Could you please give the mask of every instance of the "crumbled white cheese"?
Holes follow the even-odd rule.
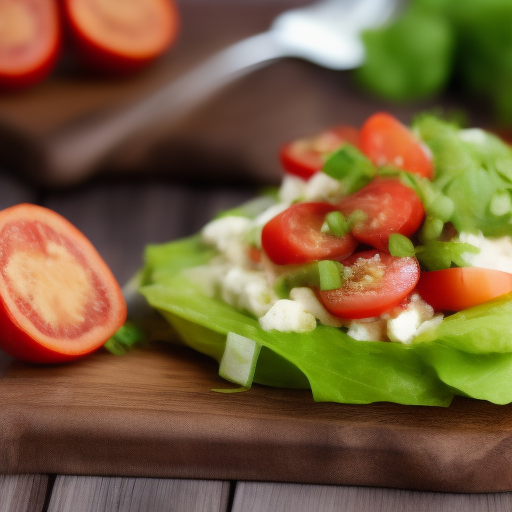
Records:
[[[252,221],[248,218],[237,216],[226,216],[209,222],[201,231],[202,240],[206,243],[213,246],[224,255],[226,259],[237,265],[246,266],[248,261],[246,245],[246,240],[249,230],[252,226]]]
[[[227,272],[221,281],[220,285],[221,289],[221,296],[224,301],[236,308],[249,311],[259,318],[266,314],[271,307],[278,299],[273,289],[268,283],[264,271],[248,270],[236,266],[232,266]]]
[[[310,288],[304,287],[295,287],[290,292],[290,298],[300,304],[303,310],[304,311],[311,314],[323,324],[334,327],[340,327],[344,325],[340,319],[330,314],[323,306],[317,298],[314,292]]]
[[[460,242],[471,244],[480,249],[480,252],[476,254],[470,253],[463,253],[462,258],[470,265],[477,267],[497,270],[512,273],[512,237],[507,236],[494,238],[485,238],[481,232],[477,234],[462,232],[459,235]]]
[[[304,311],[300,303],[292,300],[283,299],[276,302],[268,312],[263,317],[259,319],[260,326],[266,331],[277,330],[283,332],[298,332],[300,333],[312,331],[316,328],[316,321],[314,315]]]
[[[305,196],[305,192],[307,181],[297,176],[289,174],[285,174],[279,189],[278,195],[280,202],[284,203],[289,204],[297,200],[301,200]]]
[[[343,188],[342,183],[338,180],[329,176],[323,172],[317,172],[310,178],[306,184],[305,191],[305,201],[328,201],[339,197],[343,195]]]
[[[386,339],[386,320],[382,318],[371,318],[367,319],[353,320],[349,325],[347,334],[354,339],[361,341],[382,341]]]
[[[406,309],[401,312],[398,316],[390,319],[387,323],[387,336],[391,341],[400,342],[406,344],[410,344],[419,332],[423,332],[428,328],[434,327],[438,322],[442,321],[442,315],[439,315],[433,324],[434,315],[434,311],[432,307],[420,298],[419,294],[413,294]],[[427,322],[431,322],[426,326],[422,325]]]

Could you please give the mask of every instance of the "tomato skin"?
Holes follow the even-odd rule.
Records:
[[[151,30],[158,38],[141,48],[124,46],[119,41],[114,44],[113,39],[109,34],[108,23],[103,26],[102,15],[97,13],[94,4],[94,0],[62,0],[62,10],[65,23],[68,28],[78,54],[85,65],[90,68],[106,74],[125,74],[137,71],[143,68],[167,50],[175,41],[178,35],[180,22],[178,11],[173,0],[160,0],[154,3],[158,6],[158,25]],[[148,0],[139,0],[139,4],[146,4]],[[94,15],[98,17],[92,22]],[[148,33],[143,35],[147,37]]]
[[[317,260],[330,259],[342,260],[353,252],[357,245],[357,241],[349,234],[339,237],[319,232],[325,220],[326,214],[337,209],[328,203],[298,203],[291,206],[273,218],[262,229],[262,246],[270,260],[275,264],[282,265],[304,263]]]
[[[432,306],[436,311],[460,311],[486,302],[512,291],[512,274],[500,271],[475,267],[464,267],[462,268],[452,268],[435,271],[423,272],[417,286],[417,290],[424,300]]]
[[[54,68],[60,53],[61,41],[61,34],[58,9],[55,0],[15,0],[24,17],[30,19],[35,28],[33,34],[27,35],[28,39],[18,44],[8,44],[0,42],[0,89],[14,90],[28,87],[37,84],[46,78]]]
[[[346,319],[355,319],[377,317],[391,310],[400,304],[414,289],[420,276],[420,269],[416,258],[398,258],[382,252],[373,250],[352,254],[343,264],[352,268],[356,276],[362,268],[361,277],[365,275],[375,276],[375,283],[372,287],[365,282],[361,283],[353,279],[347,279],[341,288],[333,290],[317,292],[318,298],[332,315]],[[370,260],[378,255],[380,259],[380,264],[369,263],[370,272],[365,272],[365,267],[361,265],[361,260]]]
[[[415,174],[431,179],[435,173],[431,157],[409,129],[388,113],[379,112],[367,119],[360,129],[359,148],[376,166],[392,165]]]
[[[343,199],[338,205],[339,210],[346,216],[358,209],[366,213],[366,219],[354,226],[352,233],[356,239],[384,252],[388,252],[389,235],[397,233],[410,237],[420,226],[425,214],[421,200],[413,190],[395,179],[377,178],[355,193]]]
[[[65,219],[53,211],[32,204],[22,204],[0,211],[0,347],[12,356],[28,362],[41,363],[59,363],[81,358],[99,348],[113,335],[126,319],[126,305],[119,286],[109,269],[87,238]]]
[[[350,126],[336,126],[322,132],[314,136],[293,141],[282,146],[280,150],[279,157],[281,164],[286,172],[300,177],[306,180],[310,178],[321,169],[328,155],[335,151],[345,143],[349,143],[357,146],[359,137],[357,129]]]

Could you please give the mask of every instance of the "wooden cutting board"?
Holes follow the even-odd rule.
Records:
[[[412,407],[383,403],[361,406],[326,403],[314,403],[308,391],[275,389],[256,385],[247,392],[225,394],[212,390],[231,388],[229,384],[218,377],[216,362],[179,345],[158,345],[120,357],[101,352],[76,364],[43,367],[15,362],[0,381],[0,473],[50,473],[277,481],[378,486],[454,492],[486,492],[512,490],[512,407],[459,398],[448,408]]]

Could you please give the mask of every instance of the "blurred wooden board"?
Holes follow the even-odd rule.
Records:
[[[256,480],[375,486],[458,492],[492,492],[512,489],[512,407],[460,399],[447,408],[409,407],[383,403],[364,406],[314,403],[308,391],[286,390],[255,386],[248,392],[224,394],[211,389],[231,387],[217,376],[217,365],[211,360],[182,347],[163,344],[119,358],[103,352],[71,365],[43,367],[14,363],[0,382],[0,472],[82,474],[235,480]]]

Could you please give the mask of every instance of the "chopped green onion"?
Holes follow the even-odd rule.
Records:
[[[274,285],[274,289],[279,298],[288,298],[292,288],[305,286],[318,288],[320,285],[319,274],[319,270],[317,262],[304,264],[280,276],[276,281]]]
[[[251,387],[258,357],[261,349],[261,345],[253,340],[229,331],[227,336],[225,348],[219,367],[219,375],[229,381],[240,385],[247,389]]]
[[[351,231],[354,227],[356,225],[360,223],[365,221],[367,218],[367,214],[361,210],[357,209],[359,210],[354,210],[349,216],[347,220],[348,224],[348,231]]]
[[[511,213],[512,209],[512,203],[509,191],[507,190],[499,190],[495,192],[490,201],[489,209],[492,214],[498,217],[500,217]]]
[[[328,260],[323,260],[318,262],[318,266],[320,285],[320,290],[325,291],[340,288],[343,283],[342,278],[343,266],[340,262]]]
[[[145,341],[146,337],[145,333],[133,323],[128,321],[116,331],[112,337],[105,343],[104,347],[110,352],[115,355],[123,355],[125,354],[136,345]]]
[[[332,211],[326,215],[324,224],[321,231],[323,232],[327,232],[337,237],[341,237],[348,233],[349,227],[347,220],[344,216],[340,211]],[[328,228],[326,230],[324,226]]]
[[[453,214],[455,207],[453,200],[442,194],[438,194],[433,200],[426,208],[427,214],[444,222],[448,222]]]
[[[405,236],[398,233],[392,233],[389,238],[389,251],[392,256],[399,257],[411,257],[415,255],[415,249],[413,244],[411,240]]]
[[[444,227],[444,223],[441,219],[427,216],[424,223],[420,236],[423,242],[435,240],[440,236],[442,232]]]
[[[346,194],[352,194],[367,184],[374,176],[376,171],[371,161],[356,148],[350,144],[346,144],[328,158],[322,169],[324,173],[342,182]]]

